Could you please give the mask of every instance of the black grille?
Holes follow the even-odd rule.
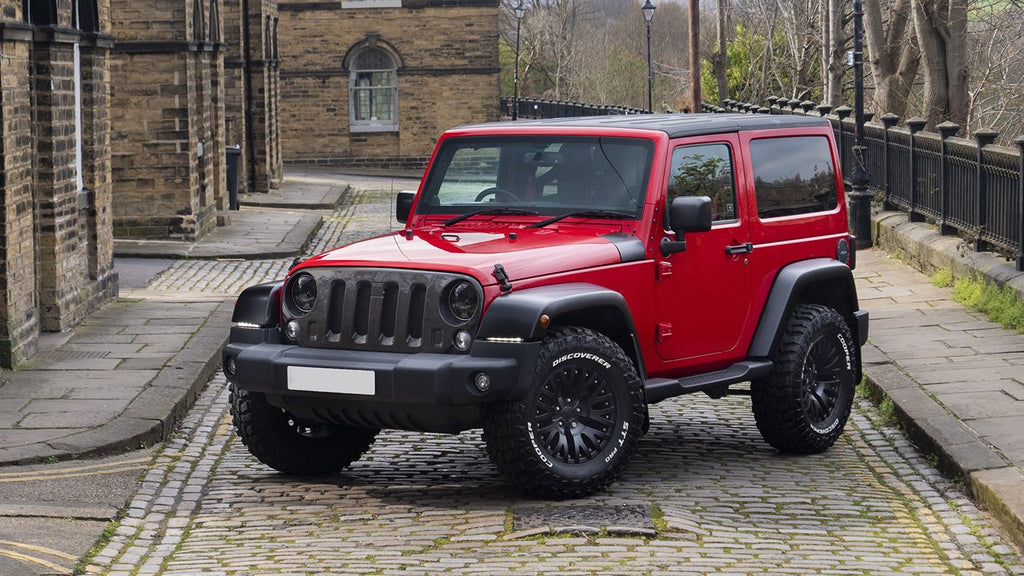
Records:
[[[439,305],[448,286],[455,282],[468,280],[480,289],[470,278],[454,274],[386,269],[354,268],[325,268],[305,269],[316,279],[319,297],[312,311],[308,315],[297,317],[294,310],[285,309],[287,319],[295,318],[300,324],[298,343],[305,347],[351,349],[402,352],[449,352],[455,331],[465,329],[474,335],[479,321],[478,316],[462,324],[454,324],[442,314]]]

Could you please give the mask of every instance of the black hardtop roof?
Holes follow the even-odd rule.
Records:
[[[577,128],[611,128],[658,131],[666,133],[670,138],[698,135],[734,132],[745,130],[755,130],[831,126],[830,122],[824,118],[793,115],[686,113],[679,114],[639,114],[560,118],[537,120],[519,120],[515,122],[494,123],[463,126],[459,129],[492,128],[498,125],[521,127],[526,128],[535,126]]]

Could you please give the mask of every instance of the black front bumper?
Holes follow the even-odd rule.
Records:
[[[263,338],[246,337],[228,343],[222,354],[225,374],[238,389],[266,394],[272,403],[307,421],[326,421],[355,426],[393,428],[440,432],[455,432],[480,425],[481,407],[486,404],[505,402],[520,398],[529,387],[540,346],[540,342],[503,343],[480,341],[474,343],[469,354],[409,354],[312,348],[269,342],[252,342]],[[309,387],[307,382],[289,382],[289,367],[313,368],[326,385]],[[349,388],[344,384],[333,385],[335,370],[338,382],[354,376],[363,381],[372,380],[372,385],[362,386],[352,394],[336,390]],[[489,387],[482,392],[475,383],[480,373],[489,377]]]

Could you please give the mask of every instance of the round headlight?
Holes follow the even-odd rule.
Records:
[[[302,273],[297,276],[290,282],[289,293],[290,302],[297,311],[304,314],[310,312],[314,307],[317,297],[317,288],[315,279],[310,274]]]
[[[463,322],[471,320],[477,312],[479,305],[479,299],[477,291],[471,283],[465,281],[461,281],[452,286],[448,293],[448,307],[454,317]]]

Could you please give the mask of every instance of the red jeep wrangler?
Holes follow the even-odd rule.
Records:
[[[861,372],[860,348],[868,335],[868,314],[860,310],[851,271],[855,259],[830,123],[818,118],[757,115],[656,115],[583,118],[488,124],[454,129],[442,135],[417,193],[400,193],[396,212],[406,229],[332,250],[292,266],[285,280],[247,288],[238,299],[222,366],[231,383],[234,426],[253,456],[281,472],[304,475],[337,472],[361,456],[382,428],[451,433],[481,427],[489,455],[499,470],[532,494],[551,497],[583,496],[610,484],[627,465],[648,425],[647,405],[690,392],[750,394],[757,426],[767,442],[782,451],[808,453],[829,449],[843,430]]]

